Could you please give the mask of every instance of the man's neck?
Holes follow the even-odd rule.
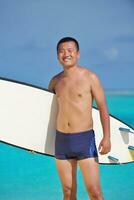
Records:
[[[65,76],[69,76],[73,74],[77,69],[77,68],[80,66],[76,65],[71,67],[66,68],[65,66],[64,70],[64,74]]]

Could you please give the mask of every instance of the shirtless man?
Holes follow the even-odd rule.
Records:
[[[110,140],[110,128],[109,117],[106,104],[105,99],[104,93],[100,82],[96,75],[89,70],[82,67],[78,65],[78,60],[80,56],[79,45],[77,41],[73,38],[66,37],[60,40],[57,45],[57,51],[58,59],[60,63],[63,67],[63,71],[57,75],[52,78],[49,84],[49,90],[56,93],[58,103],[57,128],[56,134],[55,149],[56,164],[58,172],[61,182],[64,196],[64,200],[76,200],[76,195],[77,185],[76,178],[77,164],[79,164],[83,177],[86,188],[89,196],[91,200],[103,200],[101,189],[100,187],[99,170],[97,159],[98,155],[95,143],[95,138],[93,129],[92,108],[92,103],[94,98],[96,100],[97,106],[100,112],[100,118],[103,130],[103,137],[100,143],[99,148],[100,154],[105,154],[109,152],[111,147]]]

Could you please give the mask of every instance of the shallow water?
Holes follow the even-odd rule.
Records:
[[[53,158],[37,154],[33,154],[23,150],[6,145],[7,144],[0,143],[0,200],[62,200],[62,195],[61,186],[56,169],[55,162]],[[109,166],[105,165],[100,165],[101,182],[103,193],[106,200],[115,200],[119,199],[124,200],[133,200],[134,198],[134,163],[129,163],[131,164],[113,165]],[[134,96],[113,95],[107,95],[107,102],[110,114],[112,114],[133,127],[134,127]],[[78,189],[77,196],[78,200],[88,200],[88,197],[86,193],[81,174],[78,167]]]

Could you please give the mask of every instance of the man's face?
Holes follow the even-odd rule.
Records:
[[[66,68],[72,67],[76,65],[77,64],[77,60],[79,59],[80,54],[76,47],[75,42],[71,41],[69,42],[65,42],[60,44],[58,51],[58,59],[61,64],[62,65]]]

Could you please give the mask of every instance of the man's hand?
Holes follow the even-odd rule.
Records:
[[[106,153],[110,152],[111,148],[111,143],[110,138],[104,138],[101,140],[98,150],[99,148],[99,152],[101,155],[108,154]]]

